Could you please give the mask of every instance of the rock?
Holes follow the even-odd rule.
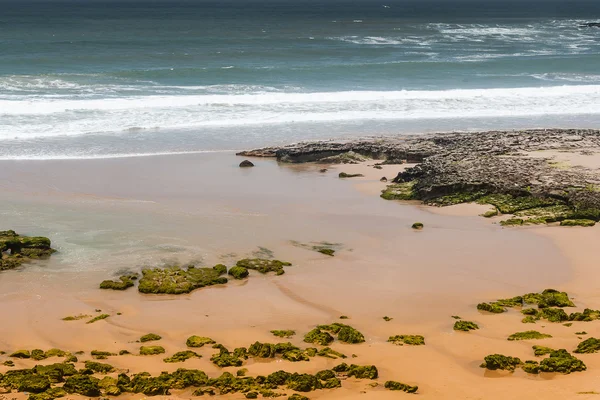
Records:
[[[422,230],[424,227],[423,223],[418,222],[414,222],[416,223],[413,223],[411,227],[413,228],[411,229],[418,230]]]
[[[228,274],[235,278],[236,279],[243,279],[247,277],[248,277],[249,273],[248,269],[244,267],[238,266],[234,266],[229,270]]]
[[[386,182],[389,180],[385,177],[383,177],[379,180],[382,182]]]
[[[519,358],[501,355],[502,354],[493,354],[485,357],[483,362],[479,367],[484,368],[491,370],[502,370],[513,371],[522,364],[521,360]]]
[[[119,281],[106,280],[100,283],[100,289],[124,290],[134,286],[134,281],[138,279],[138,274],[132,274],[128,275],[124,275],[119,277]]]
[[[183,362],[191,358],[200,358],[201,356],[194,352],[189,350],[185,350],[187,351],[181,351],[174,354],[170,357],[164,359],[163,361],[167,363],[170,363]]]
[[[461,320],[457,321],[456,321],[453,327],[454,330],[460,331],[464,331],[466,332],[479,329],[479,326],[475,323],[470,321]]]
[[[390,390],[399,391],[403,391],[409,393],[416,393],[418,390],[418,386],[412,386],[398,382],[394,381],[386,381],[384,385],[385,388]]]
[[[17,268],[23,264],[29,262],[34,259],[45,259],[55,252],[51,247],[51,240],[45,237],[29,237],[20,235],[11,229],[7,231],[0,231],[0,271]]]
[[[338,176],[340,177],[338,178],[347,178],[362,177],[365,175],[361,174],[349,174],[344,172],[340,172]]]
[[[251,161],[247,160],[243,160],[239,165],[239,167],[243,168],[254,167],[254,165]]]
[[[152,355],[163,354],[165,353],[165,349],[161,346],[141,346],[140,349],[140,355]]]
[[[401,345],[405,344],[410,345],[425,345],[424,337],[420,335],[398,335],[394,336],[390,336],[388,340],[386,341],[393,343],[397,345]]]
[[[215,344],[216,342],[210,338],[193,335],[194,336],[191,336],[187,339],[186,344],[188,347],[197,348],[205,346],[203,345],[211,344]]]
[[[537,331],[531,330],[530,331],[518,332],[510,335],[507,340],[512,341],[522,340],[543,339],[548,338],[552,338],[552,336],[548,334],[544,334]]]
[[[161,340],[162,338],[161,336],[153,333],[149,333],[149,334],[144,335],[140,338],[140,342],[144,342]]]
[[[291,266],[292,264],[288,262],[283,262],[279,260],[273,260],[256,258],[254,259],[243,259],[237,262],[236,265],[238,267],[243,267],[247,269],[255,270],[263,274],[270,272],[275,272],[276,275],[281,275],[285,273],[283,266]]]
[[[139,292],[149,294],[179,294],[188,293],[196,289],[208,286],[227,283],[227,278],[221,276],[226,273],[226,267],[219,265],[212,268],[198,268],[194,266],[190,266],[183,268],[177,265],[162,268],[144,269],[138,287]]]

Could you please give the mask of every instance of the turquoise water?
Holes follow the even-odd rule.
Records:
[[[312,138],[459,129],[464,130],[548,126],[597,126],[600,121],[600,29],[581,27],[581,23],[600,19],[599,1],[358,0],[270,1],[197,1],[3,0],[0,8],[0,159],[107,157],[164,153],[226,150]]]

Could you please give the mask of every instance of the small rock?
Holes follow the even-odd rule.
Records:
[[[385,177],[383,177],[379,180],[382,182],[386,182],[389,180]]]
[[[377,169],[381,170],[383,167],[380,165],[374,165],[374,168]]]
[[[251,161],[247,160],[243,160],[239,165],[239,167],[243,168],[250,167],[254,167],[254,165]]]
[[[328,170],[325,168],[321,169],[318,171],[321,173],[326,173]]]

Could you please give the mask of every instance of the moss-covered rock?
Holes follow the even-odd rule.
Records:
[[[359,173],[353,174],[349,174],[344,172],[340,172],[338,175],[339,178],[350,178],[359,177],[363,177],[364,175]]]
[[[45,353],[45,357],[47,358],[56,357],[65,357],[69,355],[69,353],[62,350],[60,349],[54,348],[49,350],[48,349]]]
[[[586,365],[580,360],[573,356],[564,349],[562,349],[551,352],[549,357],[540,362],[540,372],[554,372],[568,374],[573,372],[584,371],[587,369]]]
[[[248,277],[249,273],[248,269],[244,267],[239,266],[235,266],[231,268],[230,269],[228,273],[230,275],[235,279],[243,279],[247,277]]]
[[[105,374],[110,373],[115,371],[115,368],[111,365],[108,364],[91,361],[85,361],[85,368],[90,370],[96,373],[100,373]]]
[[[475,323],[470,321],[461,320],[457,321],[456,321],[453,327],[454,330],[467,332],[468,331],[475,330],[479,329],[479,326]]]
[[[424,228],[424,224],[420,222],[416,222],[411,225],[412,229],[417,230],[422,230]]]
[[[281,275],[285,273],[283,267],[293,265],[290,263],[277,260],[255,258],[253,259],[245,259],[239,260],[236,264],[236,266],[246,268],[251,270],[255,270],[263,274],[271,272],[275,272],[276,275]]]
[[[362,366],[354,364],[349,365],[345,363],[343,363],[334,367],[333,370],[335,372],[344,374],[350,377],[354,377],[358,379],[374,379],[378,378],[378,372],[377,368],[373,365],[368,365]]]
[[[36,365],[31,371],[37,374],[48,377],[51,383],[58,383],[63,382],[63,377],[71,376],[77,374],[77,371],[74,365],[70,363],[56,363],[48,365]]]
[[[92,350],[91,353],[92,357],[96,359],[105,359],[112,356],[116,356],[116,353],[108,352],[110,351],[96,350]]]
[[[248,353],[253,356],[260,358],[271,358],[275,357],[276,353],[275,345],[268,343],[262,343],[257,341],[248,348]]]
[[[51,241],[45,237],[30,237],[19,235],[14,231],[9,230],[7,231],[0,231],[0,271],[5,270],[13,269],[18,267],[25,263],[27,263],[34,259],[45,259],[55,252],[51,247]]]
[[[489,370],[502,370],[513,371],[522,364],[521,360],[516,357],[505,356],[500,354],[493,354],[485,357],[483,362],[480,366],[481,368],[485,368]]]
[[[560,222],[560,226],[572,226],[591,227],[595,225],[596,221],[588,219],[566,219]]]
[[[386,189],[382,191],[381,198],[388,200],[412,200],[416,198],[413,188],[416,182],[415,180],[410,182],[399,183],[388,185]]]
[[[68,393],[61,387],[53,387],[44,392],[40,393],[33,393],[29,395],[28,400],[53,400],[57,398],[65,397]]]
[[[537,331],[532,330],[528,330],[530,331],[518,332],[513,334],[508,337],[507,340],[511,341],[526,340],[535,340],[540,339],[551,338],[552,336],[548,334],[544,334]]]
[[[161,346],[141,346],[140,349],[140,355],[152,355],[163,354],[165,353],[165,349]]]
[[[506,309],[498,304],[493,302],[491,303],[480,303],[476,306],[478,310],[492,313],[501,313],[506,312]]]
[[[191,358],[200,358],[201,356],[194,352],[189,350],[185,350],[187,351],[181,351],[174,354],[170,357],[164,359],[163,361],[167,363],[170,363],[183,362]]]
[[[549,347],[534,345],[532,347],[534,351],[534,355],[537,356],[541,356],[552,353],[555,350]]]
[[[333,342],[334,338],[329,333],[322,330],[318,328],[314,328],[314,329],[307,333],[304,337],[304,342],[326,346]]]
[[[575,312],[570,314],[568,320],[573,321],[581,321],[588,322],[592,321],[597,320],[600,318],[600,310],[595,310],[586,308],[583,312]]]
[[[540,371],[540,367],[538,362],[537,361],[527,360],[522,364],[521,368],[527,373],[534,374],[538,374]]]
[[[79,374],[67,378],[63,387],[66,392],[70,394],[79,394],[84,396],[95,397],[100,396],[99,379],[89,375]]]
[[[188,293],[196,289],[208,286],[227,283],[227,278],[222,276],[225,273],[219,265],[212,268],[198,268],[194,266],[188,266],[186,269],[176,265],[163,268],[143,269],[141,278],[138,287],[139,292],[149,294],[179,294]]]
[[[289,399],[287,400],[311,400],[308,397],[297,394],[293,394],[287,398]]]
[[[269,332],[271,333],[275,336],[283,338],[289,338],[295,335],[297,333],[293,330],[273,330]]]
[[[30,351],[26,350],[18,350],[9,355],[9,357],[25,359],[31,358],[31,354]]]
[[[593,337],[591,337],[579,343],[577,347],[573,352],[581,354],[586,353],[595,353],[599,351],[600,349],[600,339],[597,339]]]
[[[339,323],[334,323],[327,325],[320,325],[316,328],[322,331],[330,332],[336,334],[339,341],[347,343],[355,344],[365,342],[365,339],[363,334],[351,326]]]
[[[108,280],[103,281],[100,285],[100,289],[124,290],[134,286],[134,282],[138,279],[138,274],[131,274],[127,275],[120,276],[118,281]]]
[[[390,336],[387,341],[393,343],[397,345],[405,345],[403,344],[412,345],[425,345],[424,337],[420,335],[396,335],[394,336]]]
[[[344,359],[348,357],[342,353],[338,352],[334,350],[329,347],[326,347],[316,352],[316,356],[318,356],[335,359],[340,358]]]
[[[189,347],[196,348],[203,347],[204,345],[211,344],[215,344],[216,342],[210,338],[193,335],[189,337],[186,341],[186,345]]]
[[[247,350],[244,348],[239,348],[235,349],[233,353],[226,348],[222,345],[217,345],[220,353],[214,354],[211,358],[211,362],[218,366],[222,368],[231,366],[238,367],[242,365],[244,360],[247,359]]]
[[[418,390],[418,386],[412,386],[399,382],[390,380],[385,382],[384,387],[387,389],[395,391],[403,391],[409,393],[416,393]]]
[[[159,335],[153,333],[149,333],[149,334],[144,335],[140,338],[140,342],[157,341],[162,339],[163,338]]]

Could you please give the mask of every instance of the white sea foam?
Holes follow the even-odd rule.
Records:
[[[143,135],[145,129],[164,128],[182,128],[225,127],[259,125],[368,120],[408,120],[454,118],[521,117],[526,116],[600,114],[600,85],[582,85],[578,86],[564,86],[497,89],[467,89],[424,91],[355,91],[300,93],[258,93],[155,96],[133,96],[121,98],[87,99],[20,96],[0,99],[0,140],[24,139],[105,132],[126,135]]]

